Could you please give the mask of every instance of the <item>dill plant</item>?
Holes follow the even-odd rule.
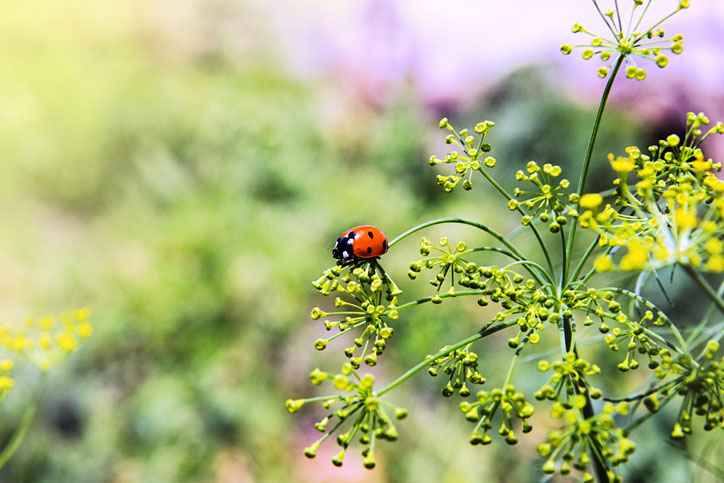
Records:
[[[8,358],[0,360],[0,402],[10,393],[15,384],[12,374],[16,360],[36,367],[40,374],[35,384],[30,400],[26,403],[25,408],[10,439],[0,449],[0,469],[4,466],[15,453],[22,442],[34,418],[49,372],[64,361],[72,353],[78,350],[86,339],[92,335],[93,328],[90,322],[90,308],[83,307],[55,316],[48,315],[35,319],[28,316],[21,325],[4,324],[0,325],[0,347],[9,354]]]
[[[420,258],[410,262],[408,275],[413,281],[429,273],[433,290],[429,297],[408,301],[377,259],[340,263],[326,270],[312,285],[324,296],[334,296],[335,311],[312,310],[312,319],[321,319],[332,335],[313,344],[320,351],[347,335],[354,336],[352,345],[342,350],[347,358],[338,375],[314,369],[309,377],[315,386],[330,381],[335,394],[286,401],[286,408],[294,414],[307,403],[320,402],[329,414],[314,426],[323,435],[303,452],[313,459],[320,444],[335,434],[340,451],[331,461],[339,467],[349,446],[360,443],[366,468],[373,468],[379,440],[397,440],[396,422],[408,413],[388,400],[388,393],[420,371],[443,375],[443,396],[461,395],[460,410],[474,426],[469,441],[472,445],[488,445],[496,432],[509,445],[532,430],[529,420],[536,410],[547,408],[557,425],[538,446],[543,473],[567,475],[576,470],[583,481],[620,481],[618,469],[636,451],[636,429],[667,406],[679,408],[669,436],[675,440],[688,438],[695,423],[707,431],[724,427],[724,363],[719,350],[724,331],[724,281],[714,287],[708,281],[724,273],[724,182],[714,174],[722,165],[707,158],[699,146],[707,136],[724,133],[724,124],[711,122],[703,113],[688,113],[686,133],[671,135],[651,147],[622,147],[620,154],[611,153],[607,160],[617,176],[611,189],[595,194],[585,190],[598,131],[614,81],[622,71],[628,79],[645,80],[647,61],[663,69],[668,63],[667,53],[682,53],[682,36],[667,37],[661,26],[670,16],[690,6],[688,0],[680,0],[670,14],[645,26],[651,0],[626,0],[627,10],[614,0],[609,11],[593,0],[605,28],[601,36],[576,23],[572,31],[587,38],[582,44],[561,46],[564,55],[579,50],[584,59],[599,58],[604,64],[597,73],[607,79],[576,185],[569,182],[559,166],[530,161],[517,172],[514,192],[508,192],[493,177],[496,162],[486,136],[496,124],[486,120],[469,129],[456,129],[446,118],[439,122],[453,151],[429,160],[433,167],[452,166],[452,173],[437,175],[438,184],[448,192],[460,187],[468,191],[479,176],[501,195],[501,204],[521,219],[515,235],[527,230],[539,253],[525,253],[515,238],[478,221],[451,217],[433,220],[409,229],[389,242],[390,248],[433,225],[462,224],[484,233],[491,243],[472,247],[463,242],[420,240]],[[373,375],[360,373],[362,365],[376,365],[400,318],[414,318],[409,311],[463,297],[475,297],[479,306],[496,306],[495,315],[467,339],[445,345],[384,387],[376,387]],[[664,268],[684,270],[712,303],[697,325],[685,328],[643,294],[649,276]],[[599,331],[598,342],[618,354],[621,379],[633,370],[647,371],[647,390],[618,399],[604,393],[596,384],[601,370],[579,343],[584,327]],[[556,341],[558,355],[539,356],[540,388],[532,394],[525,394],[515,386],[515,368],[523,353],[533,353],[543,337]],[[487,336],[505,331],[512,358],[505,378],[499,379],[479,366],[476,350],[484,350]],[[607,286],[602,271],[629,272],[633,281],[630,287]],[[489,378],[495,379],[493,388],[472,392]],[[481,264],[485,257],[504,261],[496,265]],[[588,232],[587,240],[581,241],[581,230]]]

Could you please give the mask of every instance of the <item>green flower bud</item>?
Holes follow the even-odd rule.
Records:
[[[343,460],[345,452],[345,449],[342,449],[337,455],[332,458],[332,464],[337,467],[341,467],[343,464]]]
[[[679,440],[684,439],[685,435],[680,424],[676,423],[670,435],[671,439],[674,440]]]
[[[478,431],[474,431],[471,435],[469,439],[470,444],[473,445],[479,445],[483,443],[483,435],[481,435]]]
[[[295,413],[304,405],[305,401],[303,400],[296,400],[288,399],[285,404],[287,410],[291,413]]]
[[[329,377],[329,375],[325,372],[324,372],[317,368],[316,368],[310,373],[309,378],[310,376],[310,381],[315,385],[319,385],[323,381]]]
[[[304,454],[307,458],[311,459],[315,458],[319,445],[319,443],[316,443],[312,445],[305,448],[304,449]]]

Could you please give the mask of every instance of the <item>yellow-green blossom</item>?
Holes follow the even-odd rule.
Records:
[[[682,36],[678,34],[667,38],[660,26],[662,22],[681,10],[688,8],[688,0],[681,0],[676,10],[650,27],[642,28],[643,21],[648,9],[642,0],[628,0],[630,8],[619,8],[619,4],[624,7],[624,2],[610,2],[611,9],[602,8],[599,4],[605,2],[598,0],[593,1],[606,28],[605,34],[597,34],[578,23],[572,27],[572,33],[588,36],[588,42],[574,45],[565,44],[561,46],[561,52],[567,56],[575,49],[582,49],[581,55],[585,61],[597,57],[608,64],[598,69],[599,77],[604,78],[608,76],[612,66],[620,57],[626,64],[625,74],[628,78],[642,80],[646,78],[646,70],[636,64],[635,58],[650,60],[663,69],[668,63],[667,51],[677,55],[683,52]]]
[[[44,316],[37,320],[26,318],[25,323],[18,327],[8,324],[0,327],[0,343],[4,347],[25,357],[42,370],[47,371],[64,360],[66,356],[80,347],[82,340],[90,336],[92,332],[92,327],[88,320],[90,313],[89,308],[82,308],[69,313],[64,313],[57,317],[51,316]],[[5,372],[0,361],[0,371]]]

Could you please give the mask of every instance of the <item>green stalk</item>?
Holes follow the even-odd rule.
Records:
[[[461,296],[482,295],[491,295],[495,290],[473,290],[456,292],[454,295],[443,293],[439,294],[440,298],[444,299],[449,298]],[[403,310],[423,303],[430,302],[434,296],[427,296],[422,298],[397,306],[397,310]]]
[[[599,106],[594,123],[582,170],[579,179],[577,193],[580,199],[584,189],[595,143],[597,137],[605,107],[616,76],[625,58],[625,55],[620,55],[609,78],[603,93]],[[578,223],[572,223],[566,251],[569,255],[565,271],[568,272],[570,267],[571,257],[577,227]],[[580,206],[577,205],[577,211]]]
[[[559,231],[561,239],[562,263],[562,268],[560,282],[558,292],[562,293],[566,284],[568,264],[567,259],[567,249],[565,235],[565,231],[562,226]]]
[[[543,240],[541,235],[536,226],[531,222],[528,226],[530,227],[534,234],[546,259],[551,275],[554,273],[554,267],[547,246]],[[508,201],[512,201],[513,197],[489,175],[481,166],[479,170],[485,177]],[[521,207],[517,205],[516,209],[521,215],[525,215],[525,213]]]
[[[598,245],[600,239],[600,235],[597,235],[581,258],[577,266],[574,270],[572,274],[570,279],[570,283],[574,283],[579,276],[586,262],[589,258],[595,249]]]
[[[11,438],[0,453],[0,469],[4,466],[16,452],[25,437],[34,418],[41,393],[46,381],[46,373],[44,372],[40,375],[40,380],[33,394],[31,401],[26,408],[22,416],[19,424]]]
[[[709,297],[719,310],[724,314],[724,301],[705,279],[695,270],[691,267],[687,265],[681,265],[682,267],[689,275],[704,291]]]
[[[522,253],[512,243],[499,233],[486,225],[470,220],[459,218],[452,218],[442,218],[426,222],[416,226],[406,231],[389,242],[389,247],[393,246],[400,241],[410,235],[425,228],[439,224],[454,223],[465,224],[479,229],[491,235],[505,246],[520,260],[526,260],[529,258]],[[539,274],[531,271],[531,275],[543,286],[543,282]]]
[[[375,394],[375,396],[381,396],[393,389],[430,364],[434,360],[438,358],[443,357],[453,352],[463,346],[470,343],[509,327],[517,322],[515,320],[510,322],[501,323],[491,327],[488,325],[473,335],[464,340],[457,343],[448,348],[437,353],[433,356],[422,361],[410,369],[402,375]]]

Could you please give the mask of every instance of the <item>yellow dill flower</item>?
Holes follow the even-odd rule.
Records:
[[[709,238],[705,244],[705,250],[712,255],[721,254],[724,247],[724,244],[719,239],[715,238]]]
[[[31,345],[30,341],[25,338],[21,333],[12,340],[11,345],[12,349],[18,352],[23,352],[25,349],[30,347]]]
[[[650,259],[649,252],[643,244],[638,239],[634,238],[628,243],[628,253],[621,259],[620,268],[625,271],[645,269]]]
[[[711,221],[707,221],[707,222],[702,223],[701,227],[703,232],[707,234],[711,234],[715,232],[717,229],[717,225],[715,222]]]
[[[82,322],[87,321],[90,316],[90,309],[87,307],[83,307],[74,311],[73,314],[74,317],[77,321]]]
[[[724,272],[724,258],[719,253],[710,257],[705,265],[705,269],[712,272],[717,273]]]
[[[706,171],[712,168],[712,164],[711,161],[695,160],[690,163],[690,164],[694,170],[699,171],[701,172]]]
[[[14,385],[14,380],[6,376],[0,376],[0,392],[4,396]]]
[[[40,319],[39,324],[40,328],[44,330],[48,330],[52,328],[55,322],[53,317],[51,316],[45,316]]]
[[[678,207],[675,212],[675,216],[676,226],[680,229],[688,229],[696,227],[698,220],[697,216],[695,211],[684,207]]]
[[[56,337],[57,342],[60,348],[65,351],[68,352],[75,350],[78,346],[76,339],[71,335],[66,333],[67,334],[61,334]]]
[[[599,207],[603,202],[603,198],[600,194],[594,193],[589,193],[581,196],[579,203],[582,208],[587,209],[595,209]]]
[[[720,179],[713,175],[705,177],[704,184],[706,185],[714,191],[718,193],[724,193],[724,181]]]
[[[5,359],[0,361],[0,372],[5,375],[11,370],[14,365],[13,361],[9,359]]]
[[[92,333],[92,325],[86,322],[82,322],[77,326],[76,331],[79,337],[84,338],[85,338],[89,337]]]
[[[610,257],[606,255],[602,255],[595,259],[593,266],[596,271],[601,272],[610,271],[614,269],[614,265]]]
[[[619,156],[615,158],[613,154],[609,154],[608,157],[610,163],[613,169],[621,175],[626,175],[635,169],[636,164],[632,156],[627,157]]]

